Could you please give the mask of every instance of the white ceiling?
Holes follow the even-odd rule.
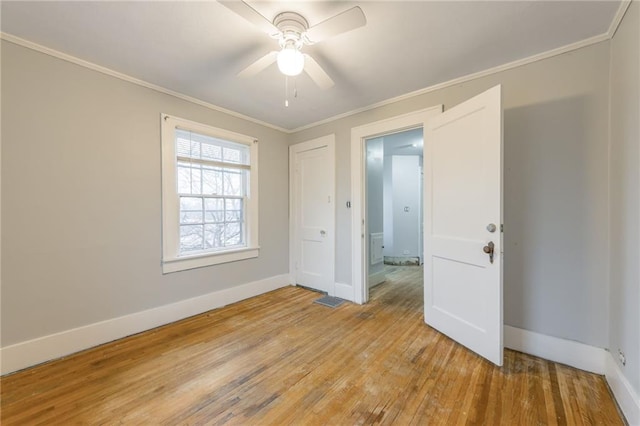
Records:
[[[285,108],[285,79],[274,65],[251,79],[236,78],[237,73],[267,52],[277,49],[277,43],[252,25],[215,1],[141,2],[48,2],[2,1],[1,27],[4,32],[131,76],[286,129],[294,129],[417,90],[607,33],[620,3],[616,1],[478,1],[302,2],[248,2],[270,20],[279,12],[290,10],[302,13],[312,26],[355,5],[360,6],[367,18],[367,25],[304,49],[322,65],[336,83],[334,87],[324,91],[316,87],[304,73],[295,79],[299,95]]]

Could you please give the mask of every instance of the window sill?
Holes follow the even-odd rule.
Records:
[[[244,248],[217,253],[209,253],[164,260],[162,266],[163,274],[198,268],[248,259],[253,258],[257,258],[259,254],[259,246],[252,248]]]

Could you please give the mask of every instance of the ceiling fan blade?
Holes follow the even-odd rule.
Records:
[[[317,43],[334,36],[354,29],[366,25],[366,18],[360,7],[356,6],[330,18],[310,28],[306,32],[306,36],[311,43]]]
[[[246,3],[243,1],[219,1],[219,3],[231,10],[251,23],[269,35],[276,35],[280,32],[276,26],[266,18]]]
[[[309,76],[321,89],[325,90],[335,85],[333,81],[317,62],[310,56],[305,54],[305,61],[304,70]]]
[[[254,76],[268,67],[272,64],[276,62],[278,53],[277,51],[272,51],[266,55],[256,61],[243,70],[238,74],[238,77],[245,78]]]

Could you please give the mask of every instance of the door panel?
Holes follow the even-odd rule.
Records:
[[[331,292],[333,279],[332,272],[333,253],[331,243],[333,204],[331,197],[332,191],[328,164],[330,160],[328,146],[321,147],[294,153],[295,157],[294,163],[295,171],[294,186],[296,205],[294,209],[296,226],[295,248],[296,252],[295,271],[295,278],[296,284],[326,292]]]
[[[497,86],[455,107],[432,119],[425,128],[425,322],[498,365],[502,365],[502,245],[500,227],[502,220],[502,126],[501,87]],[[494,245],[493,263],[483,249],[491,241]],[[486,227],[492,223],[496,225],[496,231],[492,233]]]

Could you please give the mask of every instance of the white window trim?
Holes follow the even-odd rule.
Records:
[[[255,138],[161,113],[162,183],[162,242],[163,252],[162,265],[163,273],[168,273],[258,257],[259,253],[258,234],[258,144]],[[176,128],[192,131],[201,134],[246,145],[250,147],[250,177],[249,198],[246,208],[246,247],[237,247],[225,250],[179,256],[179,198],[177,193],[175,139],[175,132]]]

